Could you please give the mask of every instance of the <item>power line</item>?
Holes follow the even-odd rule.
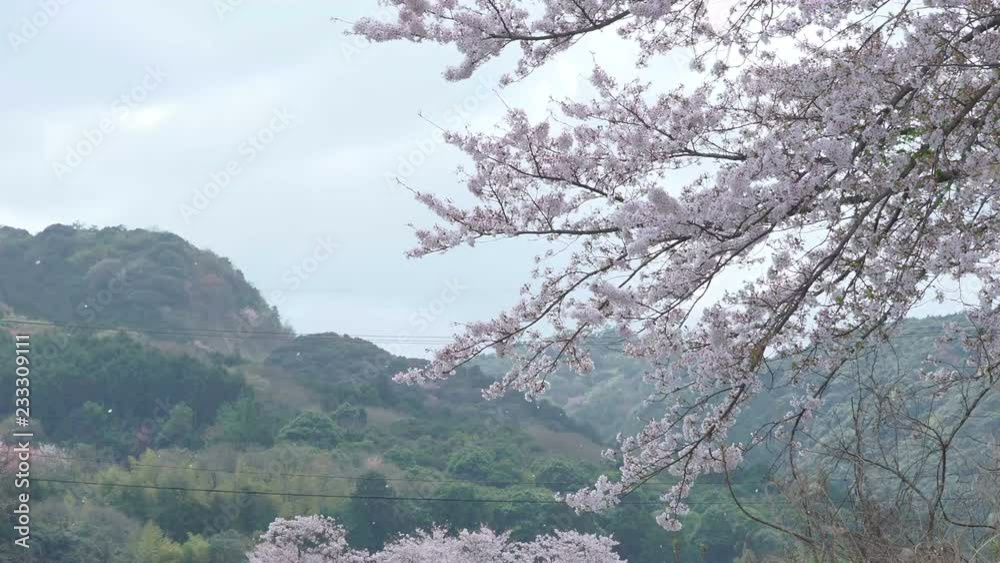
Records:
[[[236,335],[240,337],[277,337],[283,339],[294,339],[300,337],[289,333],[274,331],[241,331],[229,329],[168,329],[164,330],[133,328],[116,326],[79,325],[38,321],[7,319],[0,319],[4,323],[23,325],[62,328],[80,328],[88,330],[118,330],[151,334],[217,336]],[[129,465],[169,469],[217,473],[240,474],[349,480],[362,481],[379,479],[352,476],[297,473],[278,473],[251,471],[239,471],[216,468],[199,468],[139,463],[135,462]],[[565,482],[483,481],[451,479],[387,478],[381,478],[386,481],[401,482],[452,483],[487,485],[574,485],[577,483]],[[429,335],[412,337],[405,335],[353,335],[357,337],[388,338],[410,338],[425,339],[420,343],[430,343],[434,339],[442,339],[443,342],[450,341],[451,337]],[[81,458],[35,454],[40,457],[48,457],[97,464],[118,464],[114,462]],[[932,336],[938,335],[942,331],[929,331],[927,332],[909,332],[894,336],[893,338]],[[344,337],[337,335],[325,334],[299,335],[315,339],[339,339]],[[587,338],[592,341],[603,339],[621,339],[614,336],[596,335]],[[734,485],[766,484],[766,480],[746,482],[733,482]],[[845,478],[830,478],[835,481],[849,481]],[[652,483],[666,485],[666,483]]]
[[[293,340],[298,338],[339,340],[345,338],[356,338],[375,341],[379,340],[391,343],[443,344],[452,342],[455,337],[444,335],[373,334],[330,334],[324,333],[299,335],[280,331],[267,331],[203,328],[170,328],[160,329],[105,325],[76,324],[12,319],[7,318],[0,321],[9,324],[57,328],[102,331],[119,331],[179,336],[221,337],[230,336],[251,339],[268,339]],[[944,331],[938,330],[931,331],[911,331],[889,336],[889,340],[938,336]],[[583,342],[624,341],[622,336],[598,334],[586,337]]]
[[[277,331],[246,331],[231,329],[213,329],[209,328],[189,329],[177,328],[169,329],[155,329],[108,325],[98,325],[76,324],[10,319],[4,319],[0,322],[11,324],[52,328],[75,329],[98,331],[118,331],[180,336],[222,337],[233,336],[240,338],[250,338],[292,340],[300,338],[340,340],[347,337],[360,338],[364,336],[375,338],[385,338],[412,339],[420,342],[436,340],[450,340],[452,337],[436,336],[377,335],[342,335],[321,333],[321,334],[298,335]]]
[[[529,504],[566,505],[565,501],[553,499],[519,499],[424,497],[402,496],[291,492],[250,490],[216,489],[160,485],[152,485],[87,481],[58,478],[48,478],[34,477],[33,481],[63,484],[72,484],[92,486],[207,493],[212,494],[230,494],[264,496],[282,496],[302,498],[324,498],[370,500],[397,502],[405,501],[422,502],[470,503],[513,504]],[[683,501],[687,506],[736,506],[732,501]],[[796,504],[786,500],[772,500],[770,501],[740,501],[741,505],[767,505],[774,506]],[[650,505],[663,506],[665,501],[642,501],[620,502],[613,506],[643,506]],[[942,498],[943,501],[961,501],[966,502],[972,499],[962,497],[955,498]]]
[[[425,483],[450,483],[480,485],[532,485],[536,486],[565,485],[579,486],[579,482],[557,481],[485,481],[465,479],[434,479],[416,478],[366,477],[329,474],[269,472],[250,470],[233,470],[218,468],[203,468],[173,465],[151,464],[136,462],[128,462],[129,466],[156,468],[211,473],[223,473],[237,475],[247,475],[315,478],[320,479],[362,481],[379,481]],[[120,465],[112,460],[103,460],[75,457],[33,453],[31,457],[39,457],[103,465]],[[766,479],[754,481],[733,481],[732,485],[757,485],[766,484]],[[673,483],[648,482],[644,485],[653,485],[672,486]],[[704,485],[724,485],[721,483],[699,483],[695,486]],[[837,480],[850,481],[846,478],[833,478],[827,480]]]
[[[578,485],[578,482],[530,481],[485,481],[461,479],[394,478],[390,477],[368,477],[327,474],[269,472],[250,470],[234,470],[218,468],[203,468],[171,465],[151,464],[135,462],[128,462],[129,466],[145,467],[211,473],[222,473],[238,475],[297,477],[338,480],[363,481],[380,481],[426,483],[450,483],[484,485]],[[119,465],[116,461],[32,453],[32,457],[39,457],[72,461],[77,461],[99,465]],[[653,484],[670,485],[669,483],[651,483]]]
[[[288,492],[249,490],[215,489],[173,486],[147,485],[120,483],[114,483],[53,478],[34,478],[33,481],[67,484],[160,490],[210,493],[215,494],[231,494],[298,497],[305,498],[326,498],[395,501],[439,502],[492,503],[531,504],[556,504],[565,505],[564,501],[552,499],[519,499],[473,498],[421,497],[404,496],[370,495]],[[640,501],[620,504],[641,505],[664,504],[657,501]]]
[[[274,477],[295,477],[337,480],[362,481],[382,481],[412,483],[445,483],[477,485],[519,485],[550,486],[567,485],[580,486],[578,481],[493,481],[462,479],[435,479],[400,477],[369,477],[327,474],[305,473],[273,472],[250,470],[235,470],[219,468],[208,468],[135,462],[126,462],[130,466],[155,468],[208,473],[222,473],[236,475],[250,475]],[[32,457],[38,457],[80,462],[98,465],[110,465],[119,466],[118,461],[46,454],[32,453]],[[742,486],[755,485],[765,485],[771,483],[767,478],[748,481],[730,481],[732,485]],[[839,477],[827,477],[825,481],[853,482],[855,478]],[[894,476],[868,476],[868,480],[899,480]],[[725,483],[699,482],[694,487],[702,487],[712,485],[725,487]],[[642,485],[652,485],[671,486],[675,483],[647,482]]]

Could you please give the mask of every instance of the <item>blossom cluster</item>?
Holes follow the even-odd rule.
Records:
[[[594,98],[559,101],[548,118],[533,122],[525,111],[511,108],[499,133],[451,132],[445,138],[469,157],[468,190],[476,201],[461,204],[435,193],[420,193],[417,198],[439,217],[439,224],[418,230],[417,257],[491,239],[538,238],[550,242],[518,303],[489,320],[470,323],[427,364],[397,376],[408,383],[446,378],[475,356],[491,349],[512,361],[511,369],[485,392],[490,398],[515,390],[533,399],[547,390],[549,375],[563,366],[582,373],[592,368],[586,338],[613,328],[627,353],[646,361],[663,412],[636,435],[623,438],[615,452],[621,477],[567,497],[577,509],[602,510],[655,474],[672,473],[680,484],[663,498],[662,526],[676,530],[685,497],[700,474],[730,471],[745,451],[769,432],[795,443],[795,435],[822,404],[823,394],[858,349],[885,338],[943,280],[979,280],[983,291],[965,310],[978,330],[977,357],[996,357],[1000,343],[1000,114],[1000,8],[990,0],[879,2],[868,0],[739,0],[726,2],[725,14],[709,13],[718,2],[658,0],[387,0],[398,19],[359,21],[354,31],[376,41],[403,40],[452,44],[465,58],[446,75],[461,80],[514,45],[521,49],[513,77],[523,77],[590,33],[613,32],[640,45],[640,65],[676,49],[693,49],[700,82],[667,89],[642,78],[624,79],[598,66],[591,75]],[[779,385],[797,389],[791,412],[778,411],[766,433],[733,430],[748,402]]]
[[[292,519],[276,519],[261,537],[255,549],[248,554],[250,563],[558,563],[614,563],[623,561],[612,551],[616,543],[609,538],[567,531],[539,537],[529,542],[515,542],[510,540],[509,533],[497,533],[485,527],[477,531],[464,530],[453,536],[441,527],[398,538],[386,545],[382,551],[372,554],[348,547],[345,530],[331,518],[320,516],[298,516]]]

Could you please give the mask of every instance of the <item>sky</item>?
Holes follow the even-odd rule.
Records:
[[[469,81],[447,82],[441,74],[460,57],[451,47],[398,43],[374,44],[344,34],[348,21],[378,13],[376,1],[326,2],[303,0],[175,0],[168,3],[121,0],[8,0],[0,20],[0,71],[8,86],[0,91],[0,120],[8,133],[0,138],[0,223],[36,232],[53,223],[159,229],[177,233],[195,245],[229,258],[300,333],[327,331],[365,336],[404,355],[425,355],[426,344],[407,341],[451,335],[456,323],[485,319],[513,303],[532,266],[535,246],[502,242],[416,260],[404,256],[415,243],[411,225],[429,226],[434,219],[400,183],[463,200],[465,187],[456,169],[466,161],[463,153],[441,142],[440,125],[486,130],[496,126],[507,106],[525,108],[533,118],[543,118],[553,99],[588,95],[587,77],[595,61],[624,77],[634,76],[635,51],[611,32],[593,35],[524,81],[498,91],[495,78],[512,66],[511,57],[492,62]],[[692,80],[682,53],[645,70],[666,85]]]
[[[457,125],[482,130],[494,127],[509,104],[543,117],[551,99],[579,95],[595,60],[613,68],[632,69],[633,53],[612,34],[596,37],[521,83],[498,91],[495,78],[508,69],[513,59],[497,60],[468,82],[447,82],[441,74],[460,57],[451,47],[395,43],[374,45],[344,34],[348,21],[379,12],[375,1],[319,2],[304,0],[173,0],[169,3],[116,0],[7,0],[0,22],[6,40],[0,48],[0,69],[7,86],[0,91],[0,119],[8,133],[0,138],[0,223],[36,232],[53,223],[157,229],[175,232],[197,246],[227,257],[269,298],[280,294],[281,315],[298,331],[424,337],[453,334],[454,323],[482,319],[513,303],[531,268],[531,245],[503,243],[417,260],[404,257],[415,242],[411,225],[429,226],[434,219],[398,182],[462,199],[465,187],[455,169],[466,161],[463,153],[442,143],[439,126]],[[425,345],[413,344],[396,351],[412,354],[422,353]],[[311,274],[296,273],[319,262]]]

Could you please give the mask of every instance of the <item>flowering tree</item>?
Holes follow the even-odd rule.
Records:
[[[474,562],[487,563],[611,563],[624,561],[613,552],[615,542],[609,538],[571,532],[556,532],[554,536],[542,536],[531,542],[519,543],[509,541],[509,533],[498,534],[484,527],[477,532],[461,531],[457,537],[448,536],[446,530],[440,528],[400,538],[385,547],[383,551],[371,557],[372,563]]]
[[[508,533],[497,534],[485,527],[476,532],[462,531],[456,536],[449,536],[446,530],[439,528],[409,536],[403,536],[386,545],[383,551],[373,554],[352,550],[347,545],[344,530],[332,519],[320,516],[298,517],[291,520],[279,519],[272,523],[267,533],[262,535],[256,549],[249,554],[250,563],[542,563],[614,563],[623,561],[612,551],[616,543],[609,538],[570,532],[557,532],[552,536],[542,536],[531,542],[511,542]]]
[[[602,510],[657,473],[668,471],[680,480],[663,498],[662,527],[678,530],[685,499],[699,475],[735,468],[744,452],[769,434],[784,432],[791,445],[857,348],[883,338],[925,297],[939,297],[942,280],[978,281],[979,297],[966,305],[983,356],[997,358],[1000,235],[997,198],[1000,187],[1000,7],[992,0],[917,1],[834,0],[533,0],[382,0],[396,11],[390,19],[358,21],[353,31],[375,41],[401,40],[453,44],[464,58],[445,77],[460,81],[512,46],[520,47],[518,64],[501,82],[519,80],[590,34],[610,31],[639,45],[639,67],[677,49],[691,49],[699,83],[669,89],[643,79],[622,80],[600,66],[592,71],[593,100],[563,100],[540,122],[513,108],[497,133],[449,132],[446,139],[471,157],[468,188],[476,202],[465,206],[427,192],[417,195],[442,221],[418,232],[417,257],[488,239],[541,238],[552,245],[516,305],[487,321],[468,324],[429,364],[398,376],[404,383],[443,379],[487,349],[512,358],[513,368],[485,392],[492,397],[514,389],[532,398],[545,391],[548,377],[560,364],[585,373],[592,366],[583,342],[596,332],[613,326],[628,353],[650,361],[648,378],[664,401],[663,414],[612,452],[622,465],[620,481],[606,480],[567,498],[576,508]],[[789,411],[777,414],[765,433],[732,432],[748,402],[778,384],[798,389]],[[963,376],[995,382],[991,363]],[[777,358],[786,360],[780,373],[769,369]]]
[[[347,543],[345,530],[330,517],[315,516],[297,516],[291,519],[280,518],[271,523],[268,529],[261,537],[255,549],[248,554],[249,563],[365,563],[368,554],[350,549]]]

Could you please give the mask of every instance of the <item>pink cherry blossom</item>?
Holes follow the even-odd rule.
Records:
[[[524,77],[591,33],[615,33],[640,45],[642,65],[678,49],[694,50],[693,68],[712,68],[695,84],[665,89],[651,72],[627,81],[598,66],[591,75],[594,98],[558,102],[551,117],[535,122],[522,109],[509,109],[500,133],[452,132],[445,137],[471,160],[467,187],[475,203],[461,204],[429,192],[417,196],[441,221],[417,232],[416,257],[492,239],[541,238],[563,253],[545,252],[519,303],[488,320],[470,323],[428,364],[397,376],[408,383],[446,378],[478,355],[491,350],[511,359],[514,367],[485,391],[489,398],[514,390],[534,399],[548,388],[548,376],[562,366],[584,373],[592,367],[585,339],[612,327],[628,354],[647,361],[663,412],[635,436],[622,438],[615,452],[621,476],[567,497],[579,510],[606,509],[654,474],[669,473],[680,481],[663,499],[662,526],[677,530],[683,499],[701,474],[730,470],[762,435],[744,443],[752,428],[733,432],[747,403],[777,385],[798,389],[791,413],[776,412],[769,433],[789,439],[821,407],[824,393],[858,347],[881,340],[943,280],[978,280],[983,290],[965,311],[979,331],[979,357],[1000,353],[1000,214],[1000,8],[991,0],[888,2],[868,0],[735,0],[722,3],[666,0],[385,0],[395,17],[358,21],[354,31],[376,41],[399,40],[452,44],[464,58],[445,75],[461,80],[508,49],[518,49],[518,62],[508,80]],[[773,370],[779,358],[792,367]]]
[[[552,535],[541,536],[530,542],[515,542],[510,540],[510,533],[497,533],[485,527],[477,531],[464,530],[455,535],[449,535],[444,528],[436,528],[397,538],[385,546],[383,550],[374,554],[351,550],[347,544],[344,530],[332,519],[320,516],[299,516],[289,520],[279,519],[272,523],[267,532],[262,535],[255,550],[248,555],[251,563],[563,563],[616,563],[624,561],[613,552],[616,543],[610,538],[572,532],[556,532]]]
[[[255,549],[247,554],[250,563],[364,563],[367,559],[366,553],[350,549],[347,543],[345,530],[330,517],[315,516],[297,516],[291,519],[278,519],[271,523],[268,529],[261,537]]]

